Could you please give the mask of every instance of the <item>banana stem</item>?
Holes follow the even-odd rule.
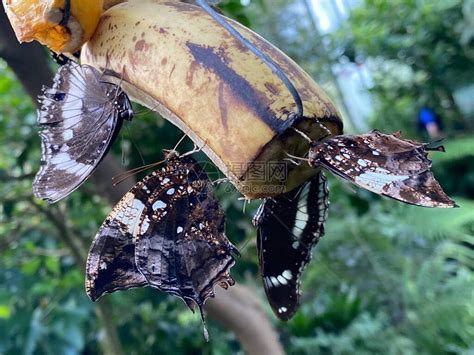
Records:
[[[303,117],[303,104],[300,96],[296,88],[278,65],[261,51],[252,44],[228,23],[223,17],[213,10],[211,6],[208,5],[207,0],[196,0],[196,3],[212,17],[217,22],[223,27],[235,38],[243,44],[253,53],[265,63],[279,78],[287,88],[295,101],[296,107],[296,118]]]

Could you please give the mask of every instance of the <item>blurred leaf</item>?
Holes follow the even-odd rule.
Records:
[[[38,258],[33,258],[31,259],[22,265],[21,271],[26,274],[29,275],[35,274],[38,270],[41,264],[41,260]]]
[[[1,305],[0,303],[0,318],[9,318],[10,316],[10,307],[9,307],[6,305]]]

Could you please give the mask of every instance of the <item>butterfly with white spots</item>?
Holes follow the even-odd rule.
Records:
[[[428,144],[402,139],[399,132],[392,134],[385,134],[377,131],[361,135],[344,135],[333,137],[321,142],[312,142],[308,158],[310,166],[325,168],[340,177],[372,192],[392,198],[406,203],[425,207],[448,208],[456,207],[455,203],[444,192],[430,170],[432,163],[428,156],[428,150],[444,151],[443,146],[433,147]]]
[[[324,234],[324,224],[327,218],[328,204],[328,196],[327,181],[321,171],[313,178],[294,190],[265,200],[261,205],[254,218],[254,223],[257,228],[257,249],[261,274],[267,298],[276,316],[285,321],[291,318],[297,310],[299,305],[301,274],[311,258],[311,251],[314,246]]]
[[[197,305],[202,315],[202,307],[207,299],[214,296],[213,290],[216,285],[227,288],[235,283],[230,274],[230,269],[235,263],[233,255],[239,253],[225,235],[225,215],[213,192],[213,187],[207,175],[193,158],[188,156],[180,156],[174,151],[167,151],[167,165],[147,176],[135,185],[114,208],[102,225],[95,237],[88,255],[86,274],[86,291],[93,302],[105,293],[137,287],[150,286],[182,298],[191,309]]]
[[[132,106],[127,96],[118,85],[104,81],[98,71],[92,67],[70,61],[58,69],[52,88],[43,88],[43,93],[39,98],[41,106],[38,112],[42,152],[41,165],[33,183],[33,191],[34,195],[47,201],[53,203],[67,196],[81,185],[92,173],[104,157],[118,134],[124,120],[131,120],[133,115]]]

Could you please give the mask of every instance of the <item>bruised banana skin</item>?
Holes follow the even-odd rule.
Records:
[[[94,35],[82,50],[82,63],[90,64],[119,78],[124,89],[131,98],[158,112],[177,126],[194,140],[246,198],[250,199],[274,196],[298,186],[319,171],[305,164],[298,166],[288,163],[286,153],[302,157],[308,152],[309,144],[302,136],[287,127],[295,108],[293,98],[284,85],[263,62],[230,35],[198,6],[174,1],[135,0],[116,5],[105,12]],[[317,84],[294,62],[267,41],[243,26],[229,20],[240,32],[280,66],[298,90],[304,104],[304,116],[294,124],[314,140],[342,133],[342,123],[334,106]]]
[[[6,12],[17,37],[20,42],[29,42],[34,40],[38,41],[57,53],[66,52],[72,53],[78,50],[92,35],[97,25],[102,12],[103,0],[71,0],[70,9],[70,17],[66,24],[60,24],[63,18],[65,5],[65,0],[2,0]]]

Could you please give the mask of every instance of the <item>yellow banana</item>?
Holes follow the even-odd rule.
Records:
[[[69,17],[65,23],[61,23],[64,16],[65,0],[3,0],[4,7],[17,37],[20,42],[28,42],[36,40],[58,53],[63,52],[68,52],[72,53],[76,51],[90,38],[97,26],[100,16],[102,12],[103,0],[70,0],[70,12]]]
[[[114,74],[121,79],[126,92],[135,100],[157,111],[188,134],[205,152],[216,165],[248,199],[272,196],[295,187],[318,172],[304,164],[297,166],[288,164],[287,178],[281,178],[287,153],[300,157],[308,152],[309,144],[300,134],[286,127],[295,108],[294,100],[284,85],[263,62],[232,37],[208,15],[196,6],[175,1],[146,0],[142,1],[131,1],[114,6],[105,12],[94,35],[83,48],[81,61]],[[295,126],[314,140],[328,135],[341,133],[342,125],[337,110],[319,86],[295,63],[275,47],[253,32],[237,23],[231,21],[235,28],[281,67],[298,90],[304,104],[304,117]]]

